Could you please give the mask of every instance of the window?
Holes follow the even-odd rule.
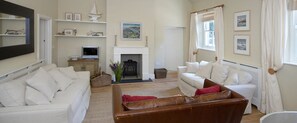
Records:
[[[285,54],[285,61],[286,63],[295,64],[297,65],[297,10],[294,10],[289,12],[289,20],[288,18],[289,22],[288,38],[287,42]]]
[[[210,20],[208,21],[204,21],[203,24],[203,33],[202,31],[203,35],[202,42],[199,43],[199,48],[203,49],[210,50],[214,51],[215,49],[215,41],[214,26],[214,20]]]

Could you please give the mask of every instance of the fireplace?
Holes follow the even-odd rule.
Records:
[[[149,52],[147,47],[114,47],[114,61],[120,61],[122,62],[130,60],[138,62],[137,63],[136,69],[137,71],[137,79],[148,80],[149,80]]]

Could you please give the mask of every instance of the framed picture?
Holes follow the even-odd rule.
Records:
[[[65,15],[65,20],[69,21],[73,20],[73,14],[69,12],[66,12]]]
[[[139,40],[140,42],[141,38],[142,28],[142,24],[140,23],[136,23],[122,22],[121,25],[121,35],[123,40]]]
[[[64,31],[64,35],[69,36],[73,36],[74,34],[73,29],[65,29]]]
[[[81,14],[79,13],[74,13],[74,19],[72,20],[77,21],[81,21]]]
[[[245,31],[250,30],[250,11],[241,11],[243,12],[238,12],[234,13],[234,30],[237,31]]]
[[[250,55],[250,47],[249,36],[247,35],[235,35],[234,38],[234,53],[239,54],[246,55]]]

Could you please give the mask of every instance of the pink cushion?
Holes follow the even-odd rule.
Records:
[[[130,102],[137,101],[146,100],[153,99],[157,99],[157,97],[153,96],[135,96],[127,95],[123,95],[122,98],[123,102]]]
[[[213,86],[201,89],[197,89],[195,93],[195,95],[200,95],[210,93],[215,93],[220,92],[220,86],[218,85],[214,85],[216,86]]]

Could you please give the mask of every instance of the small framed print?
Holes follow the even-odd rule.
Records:
[[[65,20],[70,21],[74,20],[73,19],[73,14],[69,12],[66,12],[65,15]]]
[[[69,36],[73,36],[74,34],[72,29],[65,29],[64,31],[64,35]]]
[[[81,21],[81,14],[79,13],[74,13],[74,19],[72,20],[77,21]]]
[[[234,53],[239,54],[246,55],[250,55],[250,43],[249,38],[251,38],[247,35],[235,35],[234,38]]]
[[[241,11],[243,12],[238,12],[234,13],[234,30],[237,31],[246,31],[250,30],[250,11]]]

